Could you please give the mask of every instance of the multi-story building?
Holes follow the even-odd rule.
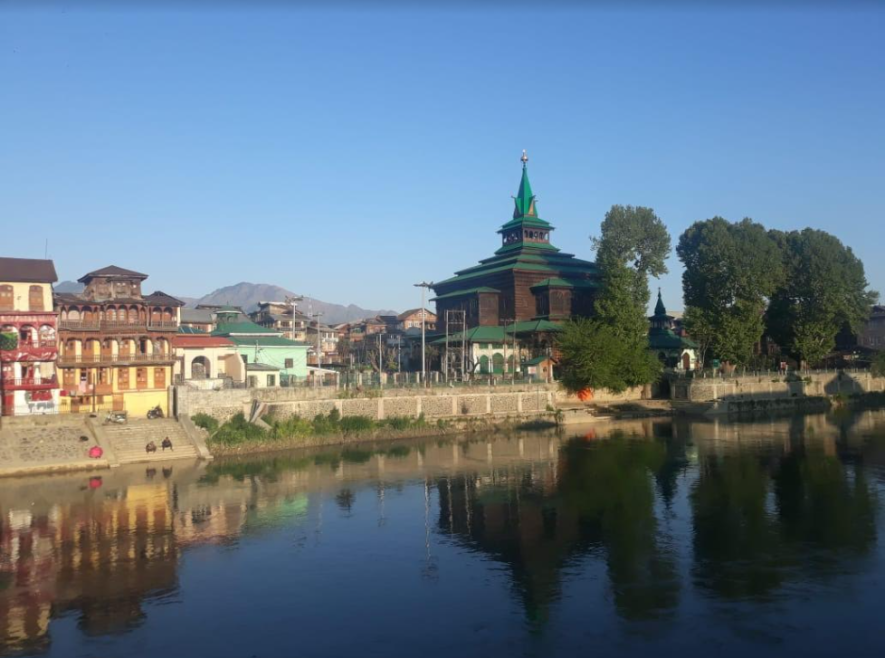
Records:
[[[98,410],[124,410],[135,416],[144,415],[150,409],[159,405],[168,414],[168,390],[172,380],[172,369],[175,358],[172,341],[178,330],[182,302],[160,291],[144,296],[141,287],[147,275],[114,266],[109,266],[87,274],[79,280],[85,287],[81,294],[56,293],[55,303],[59,316],[59,352],[58,365],[61,372],[61,411],[74,413]]]
[[[281,332],[285,337],[298,342],[303,342],[307,340],[307,328],[310,318],[294,309],[292,303],[260,301],[257,309],[248,316],[259,326]]]
[[[865,326],[858,335],[857,342],[860,346],[875,350],[885,350],[885,306],[874,306],[869,320]]]
[[[406,311],[397,316],[397,327],[401,332],[413,328],[422,329],[422,318],[425,332],[432,332],[436,330],[437,315],[426,309],[417,308]]]
[[[0,412],[4,416],[57,413],[59,400],[59,387],[56,373],[57,345],[57,315],[52,309],[52,285],[57,279],[53,262],[49,260],[10,258],[0,258]]]

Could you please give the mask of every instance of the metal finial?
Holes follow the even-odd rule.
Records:
[[[528,162],[528,157],[525,149],[523,149],[521,158],[520,158],[524,165]]]

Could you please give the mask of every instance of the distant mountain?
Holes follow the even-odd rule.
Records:
[[[83,291],[85,285],[74,281],[68,281],[66,280],[53,286],[53,291],[60,293],[69,293],[78,294]]]
[[[260,301],[285,301],[286,297],[296,296],[292,292],[276,285],[242,282],[237,284],[218,289],[189,305],[206,304],[239,306],[249,313],[256,309]],[[305,314],[309,311],[323,313],[322,321],[329,324],[335,324],[354,321],[379,315],[394,315],[397,311],[385,310],[368,310],[352,304],[347,306],[325,302],[307,297],[297,305]]]

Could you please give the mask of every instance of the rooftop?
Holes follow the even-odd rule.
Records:
[[[53,261],[51,260],[14,258],[0,257],[0,281],[7,282],[53,283],[58,280]]]

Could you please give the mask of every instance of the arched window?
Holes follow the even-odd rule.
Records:
[[[35,343],[36,337],[36,331],[33,327],[29,325],[25,325],[20,328],[20,344],[31,345]]]
[[[106,309],[105,314],[106,320],[111,322],[115,322],[117,318],[115,308],[110,307]]]
[[[44,291],[42,286],[38,285],[31,285],[29,288],[29,311],[45,311],[44,296]]]
[[[79,321],[81,316],[79,310],[75,308],[72,308],[67,311],[67,321]]]
[[[484,355],[479,358],[479,370],[480,374],[489,374],[489,360],[488,356]]]
[[[496,374],[503,374],[504,370],[504,363],[505,363],[503,355],[500,353],[495,353],[492,358],[493,368],[493,372]]]
[[[120,307],[118,311],[118,321],[124,324],[127,320],[127,311],[125,307]]]

